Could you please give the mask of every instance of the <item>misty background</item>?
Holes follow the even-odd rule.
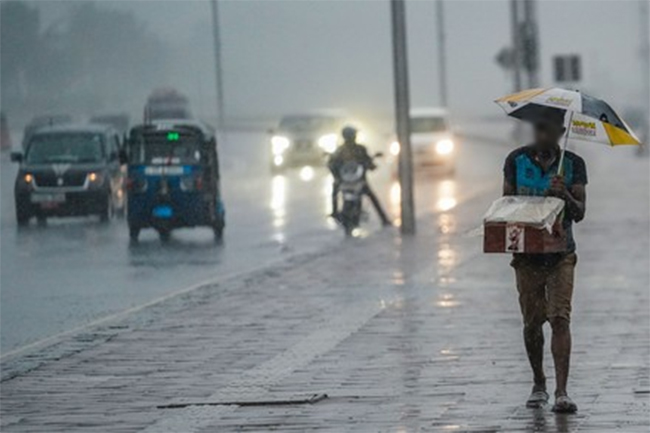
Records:
[[[209,1],[148,0],[132,1],[3,1],[1,13],[1,105],[12,126],[42,113],[69,113],[87,115],[109,112],[129,112],[132,122],[140,121],[146,97],[155,87],[170,86],[190,96],[194,113],[206,119],[215,118],[215,83],[211,13]],[[391,115],[393,102],[389,1],[315,1],[221,0],[220,15],[226,122],[273,121],[283,114],[318,108],[343,108],[362,117]],[[639,1],[544,1],[537,2],[540,41],[541,85],[553,85],[551,65],[552,55],[578,53],[583,57],[584,79],[580,89],[606,99],[622,111],[643,107],[640,56]],[[450,110],[457,116],[502,116],[492,99],[512,91],[511,76],[494,61],[497,53],[511,42],[508,0],[446,0],[445,5]],[[438,106],[436,4],[432,1],[407,1],[407,15],[412,106]]]

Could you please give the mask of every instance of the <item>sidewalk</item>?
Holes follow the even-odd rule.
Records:
[[[521,321],[508,256],[481,254],[481,238],[468,236],[498,191],[476,197],[446,212],[428,214],[419,219],[418,237],[403,240],[393,230],[341,243],[340,248],[294,259],[285,266],[258,272],[226,284],[204,287],[149,312],[146,317],[96,331],[107,335],[101,343],[67,355],[2,383],[1,422],[3,432],[194,432],[265,431],[392,432],[647,432],[650,424],[650,343],[648,161],[632,159],[629,155],[599,148],[589,160],[590,178],[587,220],[576,227],[579,260],[573,319],[574,347],[569,391],[581,410],[575,416],[555,416],[549,409],[534,411],[523,407],[532,382],[521,338]],[[546,369],[550,385],[554,379],[547,341]],[[172,409],[157,406],[184,403],[213,403]],[[328,397],[312,404],[299,404],[319,393]]]

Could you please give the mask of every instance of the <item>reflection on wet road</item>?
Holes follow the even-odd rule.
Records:
[[[325,218],[330,211],[331,176],[321,167],[304,167],[273,175],[258,167],[242,168],[236,164],[224,167],[223,187],[227,211],[227,222],[224,245],[215,245],[210,229],[181,230],[174,232],[169,244],[161,244],[153,230],[142,231],[140,244],[129,246],[127,225],[122,219],[103,226],[93,218],[50,220],[45,228],[34,225],[20,231],[16,229],[12,191],[15,169],[3,155],[2,164],[1,310],[2,330],[0,349],[6,352],[123,310],[137,306],[202,281],[240,274],[283,259],[290,254],[312,251],[343,241],[343,234],[332,220]],[[428,174],[416,175],[416,203],[419,214],[433,214],[443,234],[452,229],[454,222],[449,213],[457,204],[480,189],[493,166],[483,167],[473,162],[462,154],[457,178],[442,178]],[[373,186],[398,225],[400,189],[387,167],[369,176]],[[378,229],[378,221],[371,207],[365,203],[370,220],[365,223],[364,233]],[[230,138],[246,144],[263,142],[259,135],[248,134]],[[453,253],[441,251],[440,260],[453,260]],[[479,146],[472,146],[472,152],[481,151]],[[248,169],[258,174],[252,177]],[[502,156],[497,152],[495,162]]]

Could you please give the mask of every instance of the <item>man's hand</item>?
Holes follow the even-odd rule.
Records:
[[[564,179],[563,175],[555,175],[551,180],[550,187],[547,195],[557,197],[563,199],[567,199],[568,191]]]

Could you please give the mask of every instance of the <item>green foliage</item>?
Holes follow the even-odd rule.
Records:
[[[53,110],[98,111],[105,109],[121,109],[125,100],[141,99],[153,87],[165,82],[165,46],[153,35],[131,13],[105,8],[98,2],[81,2],[71,8],[63,20],[55,23],[51,28],[42,29],[38,8],[19,1],[2,1],[0,12],[2,83],[2,105],[9,111],[20,108],[35,111]]]

